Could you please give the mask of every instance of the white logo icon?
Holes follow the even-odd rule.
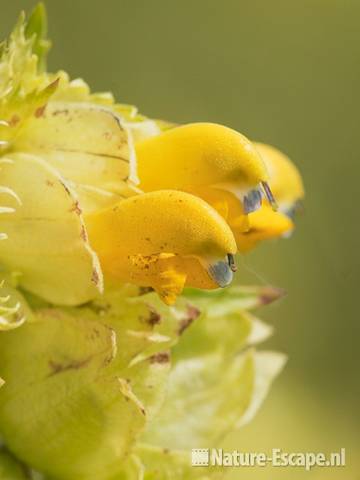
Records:
[[[209,449],[203,449],[199,448],[201,449],[192,449],[191,458],[192,466],[209,466]]]

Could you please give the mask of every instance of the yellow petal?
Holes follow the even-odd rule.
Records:
[[[281,210],[285,211],[293,206],[298,201],[304,197],[304,187],[300,173],[294,163],[284,154],[272,146],[260,143],[254,143],[263,160],[269,172],[269,181],[272,191]]]
[[[237,197],[232,193],[222,189],[214,188],[209,189],[198,189],[198,195],[213,207],[227,222],[232,229],[238,232],[245,232],[249,230],[249,221],[248,214],[245,214],[243,206]]]
[[[280,212],[274,212],[272,208],[268,205],[263,205],[260,209],[253,213],[249,214],[249,229],[247,233],[240,230],[237,233],[234,228],[233,230],[237,243],[238,248],[240,252],[246,252],[254,248],[259,241],[280,237],[290,233],[294,227],[292,220],[286,215]]]
[[[264,163],[252,143],[245,137],[232,129],[219,125],[207,123],[196,123],[170,129],[161,134],[136,143],[136,150],[141,188],[145,191],[150,191],[166,188],[171,188],[189,192],[203,199],[219,212],[222,217],[226,219],[229,225],[237,231],[246,231],[250,228],[246,214],[259,208],[261,204],[260,186],[267,188],[267,173]],[[271,200],[271,192],[266,191]]]
[[[208,123],[194,123],[170,129],[159,135],[144,140],[136,144],[136,151],[138,163],[138,172],[140,180],[140,187],[145,191],[151,191],[166,188],[170,188],[194,192],[200,187],[206,187],[220,185],[231,185],[241,190],[248,190],[267,180],[267,171],[262,159],[253,145],[245,136],[225,126]]]
[[[176,299],[181,293],[185,285],[186,279],[186,275],[184,272],[178,271],[174,269],[170,269],[160,273],[159,277],[161,281],[161,283],[156,289],[160,297],[166,304],[170,305],[175,303]]]

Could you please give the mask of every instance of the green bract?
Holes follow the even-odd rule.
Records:
[[[251,420],[284,362],[284,356],[273,352],[256,352],[255,345],[271,335],[272,329],[248,311],[278,298],[283,292],[273,288],[233,287],[212,293],[190,289],[171,307],[164,305],[156,294],[131,285],[116,285],[104,276],[96,254],[89,242],[85,216],[138,193],[134,142],[167,128],[167,124],[144,118],[134,107],[115,103],[110,93],[92,94],[83,79],[70,80],[65,72],[47,73],[44,61],[50,44],[46,38],[46,20],[43,6],[39,5],[26,23],[23,14],[8,41],[2,47],[0,66],[0,376],[0,434],[5,447],[0,452],[0,480],[40,479],[57,480],[123,480],[218,479],[222,471],[190,467],[189,448],[217,447],[229,432]]]
[[[126,459],[134,470],[145,471],[145,478],[178,478],[171,475],[173,463],[181,473],[190,470],[188,448],[199,446],[215,446],[228,433],[251,419],[264,397],[271,381],[283,364],[283,355],[267,352],[257,353],[249,346],[268,335],[265,327],[259,328],[257,319],[244,312],[227,310],[226,297],[218,305],[223,306],[230,324],[232,315],[238,319],[218,342],[210,334],[199,340],[199,332],[218,320],[205,312],[199,319],[198,305],[185,298],[172,307],[165,307],[153,292],[140,296],[127,289],[121,290],[109,292],[88,306],[73,308],[60,308],[32,305],[32,318],[23,327],[0,334],[0,374],[6,381],[0,396],[0,426],[6,444],[20,458],[31,466],[59,479],[119,479]],[[240,340],[236,348],[233,342],[234,335]],[[175,358],[171,368],[171,349]],[[263,292],[259,288],[257,304]],[[134,462],[127,458],[131,450]]]
[[[25,480],[28,478],[27,473],[24,467],[16,461],[9,452],[0,449],[0,480]]]

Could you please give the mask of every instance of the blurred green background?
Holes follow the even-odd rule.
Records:
[[[296,233],[291,240],[264,245],[241,262],[238,280],[250,283],[269,283],[284,287],[289,295],[277,304],[261,312],[262,317],[276,325],[276,335],[266,346],[284,351],[289,355],[288,364],[255,421],[227,439],[229,448],[267,452],[274,446],[290,451],[331,451],[346,447],[348,466],[344,469],[315,469],[310,473],[297,469],[251,469],[232,472],[233,478],[300,479],[360,479],[359,350],[359,216],[357,212],[356,195],[359,189],[360,160],[359,155],[360,59],[360,2],[356,0],[184,0],[180,1],[162,0],[50,0],[46,2],[50,19],[50,35],[54,44],[50,59],[50,69],[64,68],[74,77],[83,76],[94,90],[112,90],[120,102],[136,104],[146,115],[180,122],[211,121],[226,124],[255,139],[280,147],[297,163],[304,177],[307,194],[304,215],[299,219]],[[30,9],[36,2],[23,0],[1,0],[0,32],[2,37],[8,34],[20,9]]]

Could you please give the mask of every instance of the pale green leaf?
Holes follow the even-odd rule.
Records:
[[[225,289],[219,289],[210,291],[206,291],[198,289],[186,289],[184,295],[194,304],[213,317],[246,310],[252,310],[271,303],[284,296],[285,292],[280,288],[269,286],[255,286],[233,285]]]
[[[40,307],[33,310],[32,321],[24,324],[20,329],[0,333],[0,375],[6,382],[0,392],[0,429],[8,446],[24,461],[32,467],[52,477],[68,480],[106,480],[119,478],[131,447],[147,424],[153,420],[163,404],[166,384],[170,366],[169,346],[177,340],[179,323],[183,317],[160,303],[155,294],[130,297],[128,289],[118,290],[87,306],[74,308],[62,308]],[[158,337],[165,337],[166,341],[159,341]],[[133,465],[134,473],[139,470]],[[68,461],[62,461],[65,455]]]
[[[26,473],[24,466],[17,462],[12,455],[8,452],[4,450],[0,449],[0,480],[25,480],[29,478]]]
[[[96,255],[91,249],[88,242],[85,228],[76,196],[66,185],[58,173],[38,157],[15,153],[7,162],[2,164],[0,171],[0,183],[16,193],[16,198],[0,191],[0,204],[7,207],[9,212],[0,213],[0,231],[7,235],[7,239],[0,241],[0,263],[9,270],[19,272],[19,285],[55,304],[79,304],[94,298],[102,288],[102,278]]]
[[[18,151],[31,152],[40,156],[48,162],[67,180],[79,184],[86,185],[114,193],[120,194],[127,189],[128,180],[137,184],[135,156],[130,136],[120,117],[110,109],[104,106],[88,103],[55,102],[51,101],[40,116],[32,116],[16,140],[14,149]]]
[[[122,458],[126,456],[128,449],[145,423],[145,413],[141,401],[136,397],[128,380],[111,372],[110,365],[116,355],[116,335],[109,327],[89,318],[75,318],[58,310],[46,309],[37,312],[35,321],[25,323],[21,328],[0,334],[0,373],[6,382],[0,392],[0,427],[4,440],[16,455],[28,464],[48,475],[64,479],[95,480],[106,480],[120,468]]]
[[[169,375],[167,400],[162,408],[156,422],[146,431],[143,440],[147,443],[172,449],[187,450],[191,448],[210,447],[216,447],[231,430],[243,424],[253,417],[264,397],[271,382],[283,365],[284,359],[283,355],[272,353],[258,353],[250,350],[240,355],[225,359],[221,354],[211,354],[197,357],[177,362]]]

